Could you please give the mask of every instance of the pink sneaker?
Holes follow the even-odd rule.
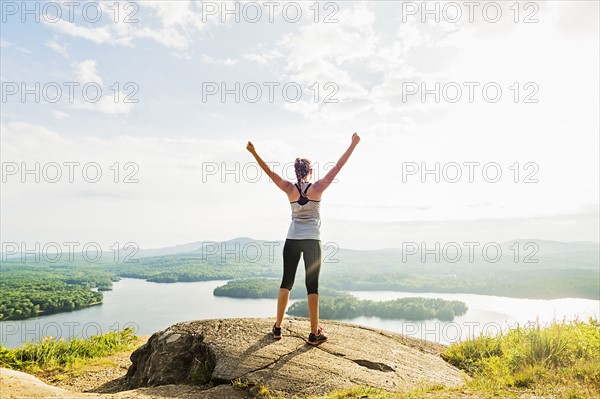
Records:
[[[272,329],[272,337],[275,339],[280,339],[282,338],[282,334],[281,327],[282,326],[276,327],[276,323],[274,323]]]

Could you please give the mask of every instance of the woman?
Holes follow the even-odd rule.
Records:
[[[292,209],[292,219],[287,235],[283,250],[283,276],[278,295],[277,315],[272,331],[273,339],[281,339],[281,327],[301,254],[303,253],[305,266],[305,281],[308,299],[308,307],[311,329],[308,339],[309,344],[316,345],[328,339],[319,326],[318,285],[321,263],[320,216],[319,212],[321,196],[333,181],[350,156],[361,138],[355,132],[349,147],[331,170],[324,177],[313,184],[308,182],[312,176],[312,168],[309,160],[304,158],[296,158],[295,167],[297,182],[293,184],[283,179],[269,168],[257,153],[252,143],[248,140],[247,149],[255,158],[262,169],[279,188],[286,193]]]

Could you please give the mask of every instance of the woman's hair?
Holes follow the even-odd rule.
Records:
[[[310,167],[310,160],[309,160],[305,158],[296,158],[294,166],[295,166],[295,171],[298,183],[300,186],[301,181],[309,174]]]

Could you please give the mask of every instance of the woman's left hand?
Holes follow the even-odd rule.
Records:
[[[249,152],[254,153],[255,151],[254,145],[249,141],[248,142],[248,143],[246,147]]]

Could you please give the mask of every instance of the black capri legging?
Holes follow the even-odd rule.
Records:
[[[284,288],[291,290],[294,283],[295,277],[301,254],[303,253],[305,268],[305,281],[307,294],[318,294],[318,282],[321,265],[321,244],[320,240],[314,239],[286,239],[283,249],[283,276],[280,288]]]

